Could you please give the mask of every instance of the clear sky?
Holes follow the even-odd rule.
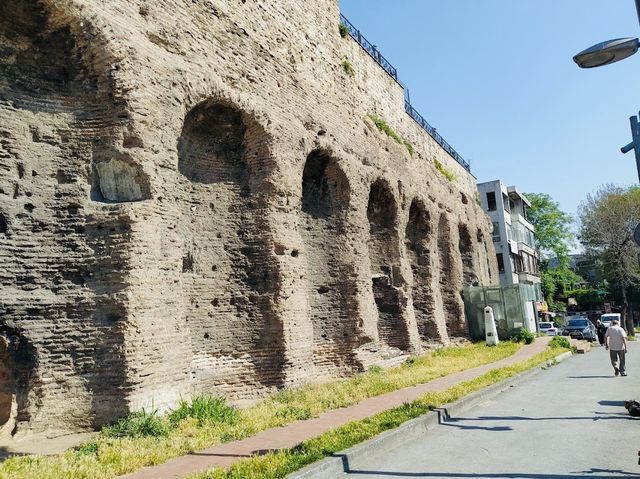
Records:
[[[572,60],[574,54],[596,43],[613,38],[640,36],[634,0],[340,0],[342,13],[367,37],[398,70],[400,79],[410,88],[412,104],[464,158],[471,160],[472,171],[479,182],[498,179],[523,191],[547,193],[560,203],[562,209],[573,215],[584,197],[604,183],[629,185],[638,182],[633,151],[623,156],[618,149],[631,141],[629,118],[640,110],[640,53],[618,63],[590,70],[579,69]]]

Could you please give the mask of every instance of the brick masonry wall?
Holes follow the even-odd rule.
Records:
[[[255,398],[281,387],[351,374],[375,364],[394,364],[426,346],[466,335],[460,289],[470,282],[495,283],[498,278],[488,219],[475,203],[475,180],[404,113],[402,89],[352,40],[338,35],[339,14],[336,0],[303,1],[114,0],[6,0],[0,4],[0,296],[0,350],[4,367],[0,372],[0,434],[48,429],[53,433],[94,428],[140,407],[167,409],[196,392],[223,394],[234,400]],[[373,126],[369,113],[382,118],[415,148],[414,155]],[[450,182],[433,166],[436,158],[456,175]],[[352,62],[355,75],[345,74],[341,61]]]

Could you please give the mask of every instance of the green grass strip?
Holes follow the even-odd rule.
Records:
[[[399,426],[408,420],[416,418],[436,408],[457,400],[471,393],[497,383],[550,360],[567,349],[561,348],[551,348],[528,360],[506,367],[493,370],[477,378],[457,385],[443,392],[429,393],[418,400],[389,410],[366,419],[349,423],[303,443],[294,448],[252,458],[238,462],[228,470],[220,469],[190,476],[194,479],[278,479],[298,470],[307,465],[370,439],[385,431]]]
[[[0,479],[106,479],[132,472],[146,466],[157,465],[177,456],[188,454],[219,444],[249,437],[267,429],[286,425],[300,419],[309,419],[329,410],[350,406],[368,398],[425,382],[454,373],[500,360],[513,355],[522,345],[511,342],[504,342],[495,347],[488,347],[482,343],[458,347],[441,348],[418,357],[411,357],[403,365],[388,369],[377,368],[340,380],[293,389],[286,389],[276,393],[252,407],[231,412],[220,400],[201,398],[181,405],[168,415],[162,416],[150,412],[135,413],[114,426],[105,428],[94,440],[58,455],[13,457],[0,464]]]

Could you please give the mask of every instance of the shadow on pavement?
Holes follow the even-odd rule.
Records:
[[[467,417],[450,417],[444,420],[441,424],[444,425],[455,425],[453,423],[464,421],[548,421],[579,420],[599,421],[600,420],[628,420],[635,421],[637,419],[626,414],[620,413],[598,413],[596,412],[594,416],[569,416],[547,417],[506,416],[489,416]]]
[[[607,406],[624,407],[624,401],[618,401],[604,400],[600,400],[602,401],[598,401],[598,404],[603,406]]]
[[[611,375],[583,375],[581,376],[569,376],[566,378],[573,379],[583,379],[602,378],[615,378],[615,376]]]
[[[494,478],[498,479],[503,478],[520,479],[575,479],[578,477],[585,477],[593,479],[609,479],[617,477],[640,477],[640,474],[619,470],[592,468],[588,470],[580,471],[576,471],[569,474],[552,474],[508,472],[492,473],[432,472],[411,472],[389,471],[359,470],[355,470],[350,468],[348,457],[342,454],[334,454],[333,457],[337,457],[341,459],[345,473],[353,475],[366,475],[384,477],[409,477],[442,478]]]

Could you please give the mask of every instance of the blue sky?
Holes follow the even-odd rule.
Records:
[[[629,118],[640,110],[640,53],[621,62],[592,70],[580,70],[571,59],[574,54],[594,44],[608,39],[640,35],[634,0],[340,0],[341,11],[383,54],[398,70],[400,79],[409,87],[413,104],[462,156],[471,160],[472,171],[479,181],[499,179],[524,191],[547,193],[560,203],[562,209],[573,215],[586,195],[605,183],[628,185],[638,182],[633,151],[623,156],[618,149],[631,141]]]

